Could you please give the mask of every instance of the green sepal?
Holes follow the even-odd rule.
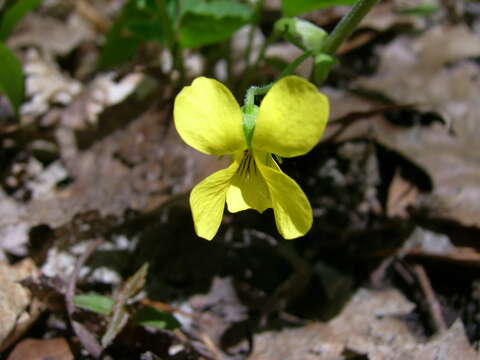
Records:
[[[255,127],[257,115],[259,111],[259,106],[252,104],[245,105],[241,108],[243,115],[243,129],[246,141],[248,147],[251,148],[251,144]]]
[[[321,50],[328,35],[326,31],[312,23],[303,19],[292,17],[294,18],[282,18],[277,21],[274,26],[274,30],[276,34],[285,36],[288,40],[292,37],[299,39],[304,48],[318,54]]]
[[[321,53],[316,55],[314,59],[314,78],[317,85],[322,84],[328,76],[328,75],[331,70],[338,62],[338,60],[332,56],[325,53]]]

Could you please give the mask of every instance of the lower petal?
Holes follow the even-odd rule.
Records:
[[[277,168],[264,165],[259,162],[259,168],[268,186],[272,202],[277,228],[280,234],[286,239],[294,239],[305,235],[311,228],[313,219],[311,206],[306,196],[298,184],[292,179]]]
[[[191,192],[190,197],[190,201],[196,234],[200,237],[210,240],[215,236],[221,223],[223,215],[227,191],[229,187],[233,176],[237,170],[238,164],[235,162],[227,168],[214,173],[195,186]]]
[[[236,159],[239,165],[228,190],[226,199],[228,208],[231,213],[242,211],[248,209],[255,209],[261,213],[268,208],[272,207],[269,191],[266,183],[256,164],[254,154],[245,152],[241,158]]]

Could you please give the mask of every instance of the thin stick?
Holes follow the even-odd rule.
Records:
[[[103,242],[103,238],[99,238],[89,245],[85,252],[81,255],[76,263],[69,282],[67,288],[65,296],[67,309],[69,320],[76,335],[81,343],[90,354],[96,358],[100,358],[103,349],[94,336],[81,324],[73,319],[73,315],[75,311],[75,307],[73,300],[75,293],[77,279],[82,267],[88,259]]]
[[[413,270],[417,278],[421,288],[426,298],[430,315],[431,315],[432,320],[435,327],[438,332],[443,332],[447,330],[446,324],[442,314],[441,307],[435,295],[435,293],[432,287],[427,274],[424,268],[421,264],[416,264],[413,266]]]

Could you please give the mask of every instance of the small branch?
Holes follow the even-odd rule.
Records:
[[[84,253],[80,257],[76,263],[69,282],[67,288],[65,297],[68,315],[72,327],[80,342],[93,357],[98,358],[102,355],[103,349],[94,336],[81,324],[73,319],[73,315],[75,311],[75,307],[73,300],[75,293],[77,279],[81,269],[88,259],[103,242],[103,239],[99,238],[90,244]]]
[[[99,32],[106,33],[110,29],[111,25],[111,21],[107,18],[100,14],[88,1],[84,0],[79,0],[77,1],[72,1],[77,7],[77,11],[88,21],[94,25]]]
[[[252,75],[258,68],[261,62],[264,60],[267,47],[273,43],[277,36],[272,32],[269,36],[263,43],[260,49],[258,56],[253,64],[246,63],[246,66],[244,72],[243,79],[241,83],[241,89],[246,88],[252,77]]]
[[[433,289],[430,282],[427,274],[423,266],[419,264],[415,264],[413,267],[413,270],[417,278],[423,293],[424,293],[428,306],[429,312],[431,316],[433,323],[436,328],[437,332],[443,332],[447,330],[447,326],[443,317],[441,307],[436,297]]]
[[[345,15],[328,37],[323,47],[323,52],[330,55],[334,55],[339,46],[350,36],[361,21],[379,0],[359,0],[346,16]]]
[[[274,82],[269,84],[261,87],[253,86],[248,89],[246,93],[245,100],[245,106],[250,106],[254,104],[254,97],[259,95],[263,95],[267,93],[269,89],[273,86]],[[282,71],[277,80],[277,81],[282,78],[290,74],[305,60],[312,55],[312,51],[308,51],[298,57]]]
[[[282,79],[281,78],[291,74],[300,64],[308,58],[313,55],[313,51],[308,51],[298,57],[290,64],[285,68],[279,76],[278,79]]]

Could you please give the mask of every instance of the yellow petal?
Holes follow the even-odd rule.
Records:
[[[227,168],[216,172],[206,178],[194,187],[190,195],[190,201],[196,234],[200,237],[210,240],[215,236],[221,223],[223,215],[227,191],[230,185],[231,180],[239,165],[235,162]]]
[[[221,83],[216,80],[200,77],[193,81],[191,86],[184,87],[175,99],[174,108],[174,119],[176,128],[181,138],[188,144],[197,150],[210,155],[223,155],[246,149],[246,144],[243,132],[242,115],[239,105],[229,90]]]
[[[269,191],[266,183],[256,164],[255,158],[251,151],[244,151],[236,156],[235,161],[239,164],[227,193],[226,203],[230,212],[237,212],[252,208],[262,213],[266,209],[272,207]]]
[[[285,174],[277,167],[271,167],[258,162],[260,171],[264,177],[270,192],[277,228],[280,234],[286,239],[293,239],[305,235],[311,228],[313,219],[312,214],[312,210],[309,201],[300,187],[295,181]]]
[[[266,95],[261,103],[253,136],[252,144],[253,148],[276,154],[285,157],[292,157],[307,153],[317,144],[323,132],[328,119],[329,105],[327,97],[320,93],[314,85],[297,76],[287,76],[276,82]]]

